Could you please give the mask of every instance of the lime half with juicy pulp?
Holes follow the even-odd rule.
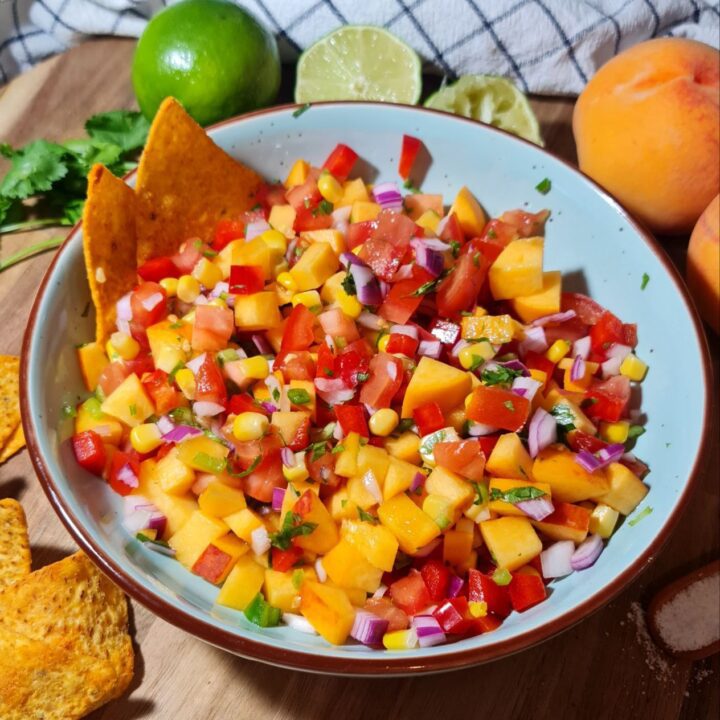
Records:
[[[526,96],[510,81],[503,77],[487,75],[466,75],[461,77],[454,83],[440,89],[426,100],[425,107],[452,113],[473,119],[505,130],[541,146],[544,145],[540,132],[539,124]]]
[[[303,53],[298,61],[295,97],[296,103],[308,103],[318,101],[357,100],[391,102],[415,104],[419,101],[422,87],[421,62],[415,51],[401,40],[382,28],[369,26],[344,26],[320,39]]]

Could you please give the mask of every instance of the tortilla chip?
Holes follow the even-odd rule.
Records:
[[[28,638],[0,627],[0,716],[5,720],[28,720],[32,718],[46,720],[78,720],[110,700],[117,677],[110,663],[89,655],[74,654],[48,643]]]
[[[208,240],[218,220],[224,217],[236,218],[255,204],[254,194],[263,179],[257,173],[232,158],[217,146],[174,98],[167,98],[161,105],[154,119],[139,165],[136,188],[139,201],[137,236],[137,265],[151,258],[171,255],[177,252],[182,242],[195,237]]]
[[[15,499],[0,499],[0,588],[4,587],[31,573],[31,558],[26,519],[22,506]]]
[[[136,279],[136,198],[132,189],[103,166],[96,164],[89,173],[87,197],[83,214],[83,241],[86,270],[92,298],[96,313],[96,342],[104,343],[116,328],[116,302],[135,286]]]
[[[19,390],[19,357],[0,355],[0,449],[4,446],[19,425],[20,421]]]
[[[33,640],[42,640],[62,650],[81,655],[88,655],[108,662],[115,672],[115,687],[109,699],[120,696],[130,683],[133,674],[134,656],[128,629],[127,601],[122,591],[100,572],[81,551],[31,574],[0,591],[0,628],[23,635]]]
[[[26,443],[23,429],[21,424],[18,425],[8,439],[0,451],[0,465],[25,446]]]

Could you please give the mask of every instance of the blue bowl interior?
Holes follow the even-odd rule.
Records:
[[[338,141],[347,143],[363,157],[363,174],[368,181],[395,180],[402,133],[421,137],[433,160],[422,185],[425,191],[443,194],[448,205],[461,185],[468,185],[492,216],[516,207],[535,211],[548,207],[553,212],[546,231],[545,268],[563,270],[566,289],[586,292],[625,321],[639,323],[638,354],[651,368],[642,386],[642,409],[648,416],[647,431],[639,440],[635,452],[651,466],[650,493],[636,512],[651,506],[653,512],[633,527],[624,521],[593,568],[550,584],[551,599],[524,613],[511,615],[497,632],[443,646],[407,651],[406,658],[418,660],[508,640],[557,620],[602,591],[644,553],[666,524],[689,480],[701,442],[705,402],[701,347],[685,300],[659,258],[615,204],[567,165],[512,137],[451,116],[423,112],[407,107],[360,105],[315,106],[296,119],[288,108],[250,117],[214,129],[211,134],[217,144],[270,179],[284,178],[297,157],[319,165]],[[377,652],[354,644],[334,648],[319,638],[286,628],[260,629],[246,621],[241,613],[214,605],[217,589],[170,560],[145,549],[122,528],[121,499],[76,465],[68,440],[73,424],[61,418],[63,402],[76,402],[86,396],[76,363],[75,346],[93,337],[94,322],[85,275],[80,232],[76,234],[60,256],[41,300],[31,341],[28,381],[31,418],[36,430],[39,449],[60,494],[83,529],[132,578],[172,606],[240,636],[300,652],[341,658],[375,656]],[[552,190],[544,197],[534,187],[546,176],[552,181]],[[677,359],[682,356],[682,392],[678,386]],[[651,278],[645,290],[640,290],[643,272]]]

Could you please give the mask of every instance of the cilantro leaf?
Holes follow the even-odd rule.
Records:
[[[416,290],[409,295],[409,297],[419,297],[427,294],[434,291],[440,281],[440,277],[427,282],[423,284]]]
[[[535,187],[536,190],[542,194],[545,195],[551,190],[552,184],[551,180],[546,177],[538,183]]]
[[[145,144],[150,126],[148,121],[141,112],[124,110],[116,110],[94,115],[88,119],[84,126],[88,135],[95,140],[105,143],[111,143],[119,147],[122,153],[139,149]]]
[[[575,419],[573,414],[568,405],[563,403],[558,403],[551,408],[550,413],[555,419],[558,425],[566,432],[575,429]]]
[[[357,508],[359,517],[361,521],[368,522],[372,524],[377,524],[379,521],[377,517],[366,511],[359,506]]]
[[[502,491],[497,488],[492,488],[490,495],[490,500],[498,500],[507,502],[513,504],[524,501],[538,498],[547,494],[539,488],[530,486],[524,486]]]
[[[270,534],[270,541],[273,546],[286,551],[290,546],[292,538],[300,536],[306,536],[312,533],[317,526],[317,523],[309,522],[302,522],[302,518],[299,514],[292,512],[288,512],[284,519],[282,527],[278,532]]]
[[[650,281],[650,277],[648,273],[643,273],[641,283],[640,289],[644,291]]]
[[[24,199],[43,192],[49,191],[54,183],[67,175],[66,150],[60,145],[43,140],[38,140],[32,142],[20,149],[14,150],[7,144],[0,145],[0,153],[12,161],[11,168],[5,176],[0,187],[0,194],[9,199]]]
[[[311,400],[310,394],[305,389],[299,388],[292,388],[287,391],[288,398],[292,404],[297,405],[301,405],[309,403]]]
[[[327,449],[326,441],[324,440],[310,444],[311,454],[311,462],[314,462],[324,455]]]
[[[13,204],[12,200],[1,195],[0,196],[0,224],[4,221],[10,209]]]
[[[513,369],[503,366],[498,366],[493,368],[487,368],[482,372],[481,379],[483,383],[490,386],[495,385],[510,385],[515,378],[522,375],[522,371]]]
[[[357,295],[357,291],[355,282],[354,278],[350,272],[347,273],[341,284],[343,289],[347,295],[351,295],[353,296]]]
[[[258,455],[247,469],[239,473],[236,473],[230,470],[229,466],[224,469],[230,475],[235,478],[242,478],[247,476],[251,474],[258,466],[262,460],[262,455]]]

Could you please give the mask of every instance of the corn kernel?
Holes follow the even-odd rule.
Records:
[[[379,339],[377,347],[380,352],[386,352],[387,346],[389,342],[389,334],[385,334]]]
[[[616,422],[600,422],[600,432],[601,438],[611,443],[625,443],[628,437],[630,424],[626,421],[620,421]]]
[[[334,204],[340,202],[343,197],[343,189],[341,185],[333,175],[327,171],[323,171],[318,180],[318,190],[324,199]]]
[[[111,335],[108,345],[108,351],[111,346],[116,353],[124,360],[131,360],[137,357],[140,350],[139,343],[132,337],[126,333],[116,332]],[[110,351],[108,355],[110,358]]]
[[[195,382],[195,378],[191,370],[187,368],[182,368],[175,373],[175,381],[183,394],[188,400],[193,400],[195,396],[196,385]]]
[[[233,423],[233,435],[238,441],[245,442],[260,439],[268,429],[269,425],[268,419],[264,414],[253,412],[246,412],[238,414]]]
[[[546,356],[552,363],[557,363],[569,353],[571,346],[567,340],[561,339],[557,339],[546,352]]]
[[[172,297],[176,296],[177,292],[178,283],[178,279],[173,277],[163,278],[159,283],[160,285],[165,291],[167,297]]]
[[[284,256],[287,249],[287,240],[284,234],[278,230],[272,229],[263,232],[260,236],[261,240],[275,253],[279,260],[280,256]]]
[[[469,345],[462,348],[458,355],[459,362],[464,369],[469,370],[476,367],[484,361],[491,359],[495,354],[492,344],[486,341],[480,341]]]
[[[148,453],[153,451],[163,443],[162,436],[160,431],[155,423],[143,423],[133,428],[130,432],[130,442],[134,450],[142,454]]]
[[[636,356],[630,353],[623,361],[620,367],[620,373],[633,381],[639,382],[643,380],[648,370],[648,366]]]
[[[249,358],[245,358],[238,361],[239,367],[242,373],[246,379],[255,380],[263,380],[268,377],[270,371],[268,361],[264,356],[259,355]]]
[[[369,430],[375,435],[385,437],[391,434],[395,429],[399,423],[399,417],[397,412],[389,408],[382,408],[373,413],[369,420]]]
[[[297,289],[297,284],[292,276],[289,272],[282,272],[276,276],[276,282],[286,289],[292,292],[296,292],[298,288]]]
[[[344,314],[354,319],[358,318],[363,311],[363,307],[355,295],[349,295],[343,290],[341,288],[337,295],[337,303]]]
[[[295,294],[292,298],[292,304],[294,308],[297,305],[301,304],[309,308],[320,306],[322,303],[319,293],[315,290],[311,290]]]
[[[411,649],[417,646],[418,640],[417,635],[414,629],[402,630],[386,633],[383,637],[383,644],[386,649],[391,650],[398,650]]]
[[[485,617],[487,614],[487,603],[483,601],[471,601],[467,604],[471,615],[476,618]]]
[[[196,278],[190,275],[183,275],[178,280],[176,293],[178,298],[185,303],[191,303],[196,300],[200,293],[200,284]]]
[[[306,466],[305,462],[297,462],[295,466],[291,467],[282,466],[283,477],[289,482],[300,482],[305,480],[310,476]]]
[[[203,257],[196,264],[192,272],[192,276],[208,289],[213,289],[217,283],[222,281],[223,277],[222,270],[208,259]]]
[[[208,305],[216,307],[226,308],[228,307],[226,301],[222,298],[220,296],[209,301]]]

